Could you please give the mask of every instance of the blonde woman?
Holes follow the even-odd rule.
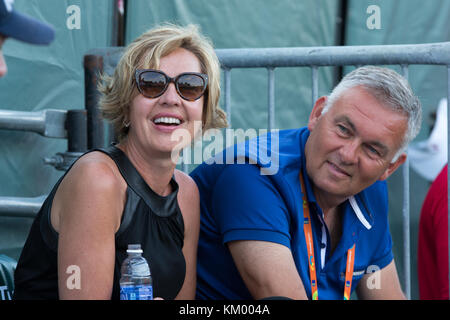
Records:
[[[220,75],[219,62],[209,41],[199,33],[195,26],[180,27],[173,25],[165,25],[149,30],[128,46],[112,77],[105,77],[100,89],[102,96],[100,103],[104,116],[114,124],[119,143],[104,150],[94,150],[82,156],[57,183],[42,207],[32,227],[18,264],[15,276],[15,299],[119,299],[120,265],[125,258],[128,244],[140,243],[152,273],[154,296],[166,299],[194,299],[196,283],[196,258],[199,229],[199,196],[197,187],[190,177],[176,169],[172,153],[177,144],[171,137],[176,130],[187,132],[194,140],[194,122],[202,123],[202,129],[226,127],[225,113],[218,106],[220,91]],[[66,270],[80,270],[80,287],[66,286],[70,275]],[[69,269],[72,265],[79,269]]]

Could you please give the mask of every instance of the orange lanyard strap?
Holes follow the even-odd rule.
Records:
[[[318,296],[317,281],[315,267],[315,261],[314,246],[312,232],[310,216],[309,207],[306,195],[306,191],[302,174],[300,172],[300,177],[302,192],[304,222],[303,226],[308,255],[308,261],[310,277],[311,287],[311,292],[312,300],[318,300]]]
[[[304,218],[304,223],[303,225],[308,255],[308,262],[310,277],[311,288],[311,292],[312,300],[318,300],[318,288],[315,263],[314,244],[311,223],[310,212],[306,194],[306,190],[304,182],[302,173],[300,171],[300,178],[302,193],[303,212]],[[345,274],[344,296],[344,300],[350,300],[351,289],[355,256],[355,243],[347,252],[347,258]]]
[[[352,282],[354,265],[355,255],[355,243],[347,252],[347,257],[346,268],[345,277],[344,296],[344,300],[350,300]]]

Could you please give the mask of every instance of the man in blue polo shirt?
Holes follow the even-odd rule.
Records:
[[[421,106],[405,79],[390,69],[367,66],[357,69],[347,75],[328,97],[319,97],[313,108],[306,128],[276,132],[228,149],[193,171],[191,175],[198,185],[201,198],[201,228],[198,251],[197,299],[259,299],[272,296],[282,296],[297,299],[348,299],[355,288],[360,299],[404,299],[399,282],[392,251],[392,242],[388,225],[388,206],[386,180],[406,159],[405,148],[418,133],[421,121]],[[270,154],[271,163],[262,160],[260,154]],[[247,164],[239,164],[238,160],[247,159]]]

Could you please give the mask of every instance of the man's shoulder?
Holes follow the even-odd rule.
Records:
[[[207,174],[220,175],[227,167],[235,165],[255,165],[260,168],[260,173],[264,175],[275,175],[279,173],[281,169],[292,164],[298,164],[303,152],[302,140],[307,132],[307,127],[302,128],[281,130],[273,130],[254,138],[241,143],[236,144],[225,149],[201,164],[190,174],[196,180],[201,176]]]
[[[199,186],[206,185],[209,187],[214,187],[218,182],[222,187],[226,187],[241,184],[243,179],[254,181],[265,177],[260,173],[260,169],[255,163],[245,163],[214,164],[208,164],[204,163],[191,172],[190,176]],[[253,189],[257,188],[256,184]]]
[[[387,185],[386,181],[377,181],[362,191],[364,193],[371,199],[375,198],[375,199],[386,196],[387,198]]]
[[[367,203],[373,206],[377,207],[387,205],[388,199],[388,192],[387,185],[386,181],[377,181],[359,193],[358,196],[363,198],[363,199]]]

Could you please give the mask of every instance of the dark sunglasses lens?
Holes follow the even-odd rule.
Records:
[[[199,98],[203,95],[205,88],[205,81],[201,76],[193,74],[187,74],[179,77],[177,82],[177,86],[180,94],[183,97],[188,100],[195,100]]]
[[[157,72],[148,71],[142,73],[139,77],[139,86],[143,94],[148,97],[156,97],[165,91],[166,83],[166,78],[161,74]]]

